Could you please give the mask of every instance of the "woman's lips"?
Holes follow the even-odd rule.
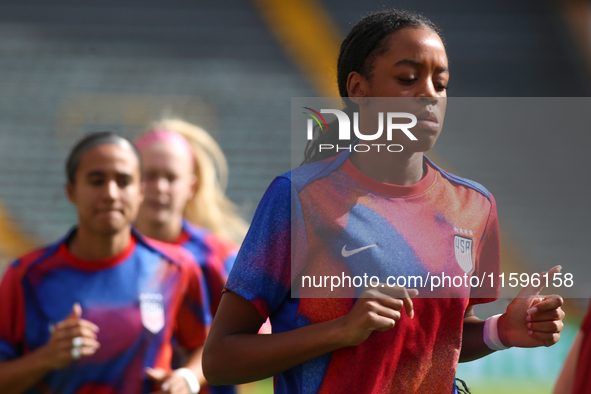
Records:
[[[438,125],[439,125],[439,122],[435,120],[425,119],[417,119],[417,123],[429,124]]]
[[[151,200],[153,201],[148,201],[148,204],[154,208],[157,209],[164,209],[168,207],[168,205],[164,203],[157,201],[155,201]]]
[[[438,119],[435,114],[431,113],[426,113],[428,114],[422,113],[424,114],[417,115],[417,123],[416,128],[429,130],[431,132],[438,132],[441,127]]]
[[[431,112],[427,112],[427,113],[424,112],[417,115],[416,114],[417,121],[428,121],[436,123],[439,123],[438,118],[435,114]]]
[[[121,209],[100,209],[102,210],[97,210],[97,212],[96,213],[100,215],[108,215],[123,214],[123,210]]]
[[[440,124],[438,118],[435,113],[431,112],[422,112],[416,115],[417,121],[417,125],[420,125],[425,126],[431,128],[439,128]]]

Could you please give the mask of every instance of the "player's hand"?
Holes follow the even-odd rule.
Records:
[[[354,346],[364,341],[374,331],[386,331],[392,329],[401,317],[401,311],[403,307],[410,318],[414,317],[412,298],[418,295],[418,290],[401,287],[390,287],[385,284],[379,284],[378,287],[367,287],[362,293],[349,313],[343,317],[344,331],[345,339],[344,340],[345,346]]]
[[[77,302],[73,307],[70,315],[65,319],[54,326],[53,331],[47,344],[39,349],[44,355],[51,369],[59,369],[68,365],[74,360],[93,355],[98,349],[101,346],[97,340],[97,335],[99,328],[93,323],[81,318],[82,310],[80,305]]]
[[[191,394],[189,387],[185,379],[180,375],[175,373],[175,371],[166,371],[160,368],[153,369],[147,367],[146,372],[147,376],[161,389],[150,394]]]
[[[565,314],[561,307],[564,299],[557,295],[540,295],[543,285],[536,287],[531,285],[522,290],[507,308],[507,312],[500,317],[498,323],[499,337],[506,346],[529,347],[550,346],[558,342],[563,328],[563,321]],[[562,266],[554,266],[548,273],[551,279],[555,274],[560,272]],[[546,275],[545,271],[541,276]]]

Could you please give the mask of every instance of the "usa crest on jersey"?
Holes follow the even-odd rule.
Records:
[[[455,256],[458,264],[468,275],[472,270],[474,266],[472,258],[472,249],[473,239],[465,237],[459,235],[455,235],[454,240],[454,244]]]
[[[142,293],[140,296],[140,305],[141,319],[144,327],[154,334],[158,333],[164,326],[165,322],[163,299],[162,295],[158,293]]]

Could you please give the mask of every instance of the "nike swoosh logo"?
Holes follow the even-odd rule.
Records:
[[[350,257],[350,256],[360,252],[369,248],[371,248],[377,246],[377,244],[372,244],[374,245],[370,245],[355,249],[351,250],[346,250],[346,245],[344,245],[341,252],[343,257]]]

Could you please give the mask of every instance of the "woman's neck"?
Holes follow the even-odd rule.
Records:
[[[128,246],[131,239],[131,230],[129,227],[114,235],[110,234],[106,235],[98,235],[81,227],[79,227],[69,245],[70,252],[75,256],[84,260],[100,260],[114,256],[122,252]]]
[[[165,223],[151,222],[144,219],[140,215],[135,224],[135,228],[144,235],[150,238],[165,242],[173,242],[178,239],[182,232],[182,216],[172,219],[168,222]]]
[[[423,152],[416,152],[409,155],[402,152],[396,153],[389,152],[371,153],[352,153],[349,157],[351,162],[359,171],[370,178],[383,183],[406,186],[414,184],[420,181],[424,177],[423,156]]]

